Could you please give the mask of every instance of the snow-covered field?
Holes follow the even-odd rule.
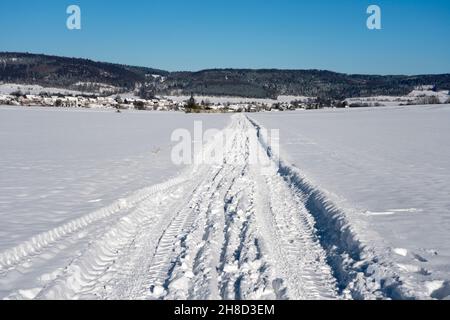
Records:
[[[224,117],[203,115],[190,117],[179,113],[148,113],[130,112],[117,114],[112,111],[61,110],[52,108],[28,108],[0,107],[0,222],[0,252],[23,242],[33,236],[108,205],[118,199],[123,198],[144,187],[162,182],[176,175],[183,168],[173,165],[170,155],[172,149],[171,132],[179,127],[193,131],[193,120],[205,120],[205,127],[223,128],[228,120]]]
[[[450,295],[450,161],[449,106],[430,106],[226,115],[187,115],[179,113],[154,113],[65,110],[1,107],[0,113],[0,299],[306,299],[445,298]],[[169,158],[172,150],[171,133],[178,128],[194,129],[194,120],[202,120],[204,128],[226,128],[225,161],[176,167]],[[265,129],[281,129],[281,163],[277,161],[276,148],[271,148]],[[215,152],[220,139],[205,144],[205,151]],[[262,157],[263,162],[253,163],[256,153]]]
[[[258,114],[250,116],[265,128],[281,128],[281,157],[297,172],[323,193],[325,198],[342,211],[359,239],[369,248],[373,248],[377,251],[369,256],[387,263],[389,269],[399,275],[401,284],[397,289],[402,297],[428,297],[443,298],[450,295],[450,128],[450,105],[445,105],[412,107],[374,108],[355,110],[326,110],[314,112],[301,112],[270,114]]]
[[[411,105],[430,104],[429,98],[432,98],[442,104],[450,102],[450,94],[448,90],[436,92],[428,88],[417,88],[409,93],[408,95],[402,96],[383,96],[361,97],[348,98],[344,100],[350,105],[355,104],[364,104],[372,107],[381,106],[388,106]],[[437,103],[436,101],[431,103]]]

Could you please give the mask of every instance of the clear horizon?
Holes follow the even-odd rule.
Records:
[[[261,4],[255,0],[204,1],[189,2],[178,0],[133,1],[109,3],[103,0],[91,1],[59,1],[44,0],[39,2],[23,0],[11,1],[5,0],[0,3],[0,10],[7,13],[0,22],[0,51],[6,52],[24,52],[90,59],[98,61],[146,67],[170,71],[198,71],[208,69],[270,69],[293,70],[318,69],[350,74],[409,75],[450,73],[450,41],[446,41],[450,30],[450,3],[444,0],[416,1],[399,0],[395,1],[383,0],[378,1],[348,0],[339,1],[323,0],[316,1],[270,0]],[[70,30],[66,29],[67,7],[73,3],[81,7],[82,30]],[[370,30],[366,27],[367,7],[372,4],[380,6],[382,13],[382,30]]]

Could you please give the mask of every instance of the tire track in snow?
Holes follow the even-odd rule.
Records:
[[[277,165],[279,175],[283,178],[286,185],[295,193],[301,204],[305,207],[315,226],[315,232],[318,236],[321,246],[325,251],[328,264],[332,269],[338,288],[338,294],[345,299],[371,300],[380,299],[410,299],[414,297],[410,290],[401,277],[390,259],[369,244],[363,243],[355,232],[345,211],[334,203],[323,190],[310,182],[299,169],[281,159]],[[260,144],[266,151],[270,159],[278,159],[279,155],[268,146],[267,132],[253,119],[247,118],[256,130]]]
[[[183,246],[183,251],[179,256],[177,264],[175,264],[171,276],[167,280],[167,288],[168,293],[165,298],[172,299],[218,299],[219,295],[217,266],[220,262],[220,245],[223,241],[223,235],[220,230],[223,228],[224,219],[223,215],[224,209],[224,200],[226,192],[235,179],[235,175],[236,167],[232,164],[225,163],[221,165],[216,174],[205,180],[206,184],[204,187],[207,191],[202,193],[201,200],[197,205],[197,217],[189,235],[184,238]],[[235,134],[232,145],[237,146],[240,142]],[[236,150],[229,155],[236,158]]]
[[[264,260],[260,244],[260,235],[256,232],[254,196],[255,189],[252,181],[248,179],[249,165],[250,143],[242,128],[237,128],[241,135],[239,140],[241,149],[236,153],[242,159],[233,159],[242,165],[234,176],[233,182],[228,191],[224,200],[225,204],[224,242],[222,248],[219,271],[219,283],[221,298],[226,300],[241,299],[272,299],[276,298],[271,278],[270,268]],[[237,123],[241,125],[241,120]]]
[[[204,204],[205,198],[212,191],[213,187],[208,180],[209,174],[195,190],[192,195],[189,202],[183,208],[170,225],[163,233],[156,250],[153,261],[153,264],[149,271],[148,282],[150,285],[150,292],[154,298],[161,298],[168,294],[169,285],[174,285],[173,275],[177,265],[182,264],[186,257],[188,249],[186,244],[188,241],[188,237],[192,237],[195,230],[195,222],[203,217],[205,208]],[[220,173],[220,169],[213,173],[213,177],[218,177]],[[177,286],[183,286],[180,280]],[[188,279],[182,278],[186,281]]]
[[[219,221],[219,216],[222,210],[221,206],[220,191],[224,183],[227,183],[223,166],[201,191],[201,196],[195,201],[195,214],[196,218],[189,233],[184,236],[184,241],[182,246],[183,250],[178,258],[177,264],[175,264],[171,274],[167,279],[167,286],[168,294],[166,298],[173,299],[204,299],[217,296],[216,290],[212,284],[217,277],[213,264],[216,256],[217,236],[217,226]]]
[[[187,212],[186,208],[190,207],[196,193],[202,184],[204,177],[208,175],[201,169],[197,176],[189,183],[185,185],[183,189],[177,196],[178,200],[169,205],[167,204],[159,209],[162,220],[160,224],[155,228],[154,226],[142,230],[136,242],[137,250],[126,255],[122,256],[122,262],[118,264],[117,269],[121,272],[120,280],[111,285],[111,291],[105,295],[106,298],[121,299],[156,299],[165,294],[164,285],[173,265],[176,261],[176,253],[183,248],[179,245],[183,240],[181,236],[183,230],[191,225],[194,217]]]
[[[116,281],[109,286],[113,288],[103,295],[105,298],[124,299],[159,299],[167,294],[166,285],[168,280],[184,251],[185,236],[189,235],[196,217],[198,205],[202,200],[198,197],[201,195],[207,179],[211,179],[211,175],[218,175],[217,170],[213,168],[208,167],[199,169],[188,183],[184,186],[183,191],[178,196],[178,200],[169,206],[168,205],[158,208],[163,219],[162,223],[156,228],[142,230],[136,242],[140,248],[122,257],[121,262],[117,264],[120,281]],[[150,212],[155,209],[149,208]]]
[[[261,165],[250,163],[255,151],[265,155],[265,150],[259,142],[255,145],[251,139],[257,139],[257,131],[244,116],[234,116],[230,127],[232,138],[225,151],[226,159],[222,165],[202,165],[175,180],[170,181],[155,189],[148,189],[129,200],[126,212],[121,206],[107,212],[120,218],[114,225],[103,225],[103,215],[91,220],[88,224],[106,228],[102,236],[92,240],[88,248],[67,267],[62,274],[38,293],[38,298],[103,299],[307,299],[336,298],[335,281],[326,262],[326,255],[317,238],[313,220],[302,201],[278,173],[274,163],[271,170],[261,170]],[[10,259],[8,263],[21,260],[23,256],[18,255],[16,260]],[[52,243],[57,243],[61,238],[54,238]]]
[[[225,236],[225,241],[223,245],[219,270],[220,274],[220,288],[221,298],[226,300],[243,299],[274,299],[276,295],[272,284],[270,268],[264,260],[262,252],[259,246],[261,240],[255,229],[255,205],[252,197],[254,189],[254,185],[246,179],[239,179],[230,189],[227,195],[225,212],[226,220],[224,231]]]
[[[273,285],[279,299],[331,299],[336,298],[336,284],[330,267],[326,261],[326,254],[318,241],[314,227],[314,220],[294,191],[289,187],[278,173],[277,165],[267,156],[267,151],[259,142],[256,145],[259,150],[254,150],[262,159],[258,160],[265,166],[252,166],[250,174],[256,190],[258,222],[263,230],[264,241],[270,250],[269,256],[279,278],[275,279]],[[257,137],[258,133],[251,123],[246,118],[245,125],[246,129],[252,137]]]
[[[74,259],[65,269],[64,273],[53,282],[46,286],[37,297],[48,299],[78,299],[97,298],[102,297],[102,289],[107,290],[108,282],[115,278],[110,274],[113,273],[116,277],[118,271],[114,272],[114,268],[119,260],[126,256],[132,255],[133,247],[139,243],[146,243],[137,239],[140,235],[161,225],[163,218],[157,211],[165,206],[164,202],[177,201],[177,193],[184,188],[180,186],[173,189],[168,189],[155,195],[139,204],[131,213],[121,219],[114,225],[100,238],[92,241],[88,247],[79,258]]]
[[[166,190],[185,181],[185,177],[179,177],[151,187],[140,190],[126,199],[120,199],[111,205],[77,219],[71,221],[49,231],[38,235],[23,243],[13,248],[0,253],[0,274],[9,268],[11,268],[22,261],[31,257],[44,253],[45,249],[66,237],[72,235],[73,233],[82,231],[91,225],[100,223],[103,220],[111,216],[125,212],[156,193]]]
[[[260,178],[261,183],[257,184],[259,189],[259,212],[261,216],[261,223],[266,225],[267,238],[272,250],[272,257],[276,262],[277,273],[280,278],[277,283],[282,294],[279,298],[300,299],[331,299],[336,298],[336,285],[330,268],[326,262],[326,255],[315,236],[311,220],[307,211],[281,179],[274,171],[273,175]]]

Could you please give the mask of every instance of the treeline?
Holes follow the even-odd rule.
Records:
[[[169,74],[164,83],[155,83],[154,91],[163,92],[167,94],[189,94],[194,93],[198,95],[223,95],[262,98],[275,98],[280,95],[290,95],[314,97],[319,97],[323,99],[330,99],[341,100],[346,98],[384,95],[389,96],[406,95],[416,87],[422,85],[435,85],[436,90],[450,90],[450,74],[415,76],[382,76],[360,75],[350,75],[318,70],[207,70],[198,72],[181,72]]]
[[[159,73],[164,74],[165,72],[148,68],[144,68],[92,61],[87,59],[70,58],[22,53],[0,53],[0,81],[7,83],[14,83],[36,85],[82,91],[98,92],[103,89],[104,84],[118,89],[118,91],[126,91],[135,90],[136,84],[145,82],[146,74],[155,73]]]
[[[318,97],[324,100],[340,100],[353,97],[362,97],[382,95],[391,96],[405,95],[418,86],[427,85],[434,85],[437,90],[450,90],[450,74],[435,75],[403,76],[353,75],[318,70],[283,70],[265,69],[261,70],[241,69],[215,69],[196,72],[169,72],[156,69],[98,62],[89,60],[22,53],[0,53],[0,81],[8,83],[34,84],[83,91],[99,91],[103,89],[98,84],[109,85],[115,88],[117,92],[135,91],[143,98],[149,98],[158,95],[190,95],[237,96],[255,98],[275,98],[280,95],[288,95]]]

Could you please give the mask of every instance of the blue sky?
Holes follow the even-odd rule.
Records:
[[[325,69],[349,73],[400,74],[450,73],[450,0],[208,0],[38,0],[0,0],[0,51],[17,51],[60,55],[159,68],[167,70],[194,70],[229,67],[241,68]],[[72,32],[66,28],[66,8],[72,4],[80,5],[82,12],[82,30]],[[366,29],[366,9],[371,4],[378,4],[382,10],[382,30],[373,31]]]

